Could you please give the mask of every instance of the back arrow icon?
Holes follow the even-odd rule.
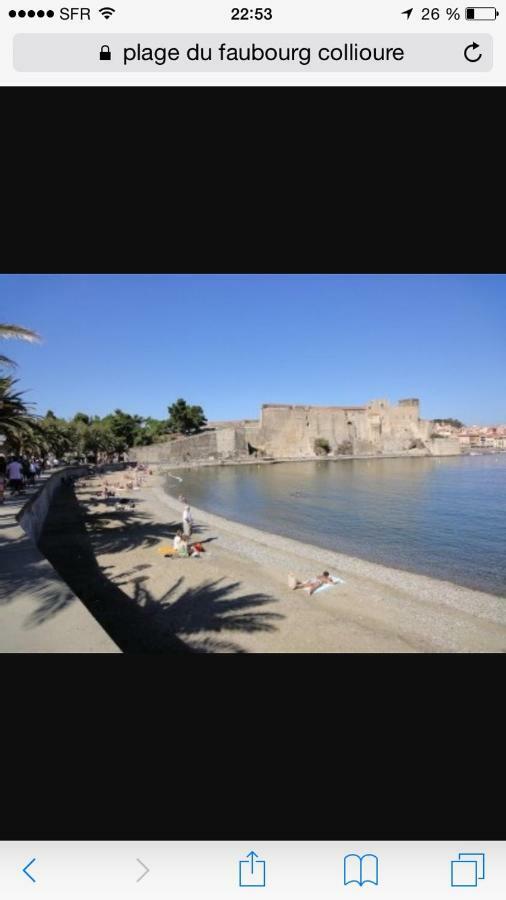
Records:
[[[33,858],[28,862],[22,870],[30,879],[31,881],[35,883],[35,878],[27,871],[32,864],[34,863],[36,858]]]
[[[150,871],[148,867],[139,859],[137,859],[137,861],[144,869],[145,870],[136,881],[137,881],[137,883]]]

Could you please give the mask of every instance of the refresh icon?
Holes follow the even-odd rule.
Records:
[[[476,50],[478,49],[480,45],[474,41],[473,43],[466,46],[464,50],[464,54],[465,58],[468,62],[473,63],[477,62],[481,59],[483,54],[481,52],[477,55],[474,55]]]

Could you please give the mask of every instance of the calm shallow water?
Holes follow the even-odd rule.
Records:
[[[178,470],[175,474],[183,477],[183,485],[168,477],[166,489],[172,494],[184,493],[192,505],[246,524],[350,555],[452,581],[506,597],[506,457],[505,453],[472,457],[321,461],[267,465],[208,467],[198,470]]]

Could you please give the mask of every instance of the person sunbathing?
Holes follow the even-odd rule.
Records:
[[[320,587],[324,584],[334,584],[334,580],[330,576],[328,571],[324,571],[322,574],[315,577],[304,582],[300,582],[295,576],[290,574],[288,577],[288,584],[291,589],[294,590],[302,588],[308,590],[309,595],[311,595]]]

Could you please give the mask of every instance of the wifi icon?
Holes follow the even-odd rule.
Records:
[[[109,19],[115,11],[113,8],[109,7],[104,7],[100,9],[99,10],[99,11],[103,16],[105,19]]]

